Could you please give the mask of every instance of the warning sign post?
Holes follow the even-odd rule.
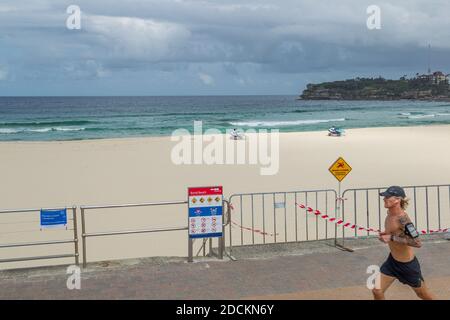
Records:
[[[341,183],[344,178],[350,173],[352,169],[350,165],[341,157],[340,157],[330,166],[329,171],[338,181],[339,182],[338,187],[338,200],[339,198],[338,204],[341,199]],[[337,210],[338,217],[340,217],[340,205],[338,205]]]
[[[343,201],[341,193],[341,183],[348,174],[352,171],[352,167],[340,156],[329,168],[330,173],[338,180],[338,197],[336,207],[337,218],[341,218],[341,201]],[[343,250],[353,252],[353,250],[345,247],[337,243],[337,225],[335,225],[335,246]],[[344,234],[343,236],[343,242],[344,240]]]

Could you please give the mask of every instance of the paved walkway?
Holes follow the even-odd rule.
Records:
[[[194,263],[188,263],[179,258],[151,258],[108,262],[92,264],[82,271],[81,280],[81,290],[68,290],[66,286],[67,276],[65,266],[35,269],[0,271],[0,299],[372,299],[371,293],[365,286],[368,275],[366,271],[369,265],[381,265],[388,253],[387,247],[370,239],[349,243],[356,251],[352,253],[338,250],[330,246],[327,241],[303,244],[262,246],[255,248],[235,249],[232,254],[239,258],[236,262],[228,259],[221,261],[214,258],[203,258]],[[450,241],[442,240],[425,241],[422,248],[417,250],[417,255],[422,267],[423,273],[429,287],[441,299],[450,299]],[[408,287],[396,282],[385,295],[389,299],[416,299],[415,295]]]

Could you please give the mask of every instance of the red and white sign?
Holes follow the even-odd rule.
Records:
[[[217,227],[222,225],[223,191],[223,186],[216,186],[214,187],[198,187],[188,188],[188,197],[189,217],[190,223],[189,234],[192,239],[195,233],[195,238],[206,237],[217,237],[222,236],[222,231]]]
[[[223,193],[223,187],[221,186],[217,186],[219,187],[209,187],[189,188],[188,191],[188,195],[191,196],[196,196],[215,195],[222,195]]]

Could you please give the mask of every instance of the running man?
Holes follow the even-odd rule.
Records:
[[[390,250],[390,254],[388,258],[380,268],[381,273],[380,288],[376,288],[372,290],[375,299],[380,300],[385,298],[384,293],[397,278],[401,283],[409,285],[415,292],[418,297],[422,299],[435,299],[426,286],[422,276],[419,262],[414,254],[413,247],[417,248],[421,248],[421,241],[419,238],[419,234],[415,228],[405,210],[408,204],[405,192],[401,187],[395,186],[391,186],[384,192],[379,195],[384,197],[384,207],[388,209],[385,224],[385,231],[380,233],[379,240],[389,245]]]

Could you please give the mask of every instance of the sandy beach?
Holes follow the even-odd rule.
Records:
[[[274,175],[260,175],[260,164],[208,165],[204,164],[176,165],[171,160],[171,151],[176,143],[168,137],[156,137],[54,142],[0,142],[0,209],[10,209],[111,204],[186,200],[187,186],[223,185],[225,198],[235,193],[337,188],[337,181],[328,171],[329,166],[341,155],[354,169],[343,182],[343,188],[403,185],[450,184],[450,125],[439,126],[349,129],[343,137],[338,138],[328,137],[325,131],[315,132],[280,133],[279,156],[279,172]],[[91,239],[88,256],[90,260],[113,259],[154,255],[187,255],[186,231],[154,235],[140,235]],[[122,209],[89,215],[89,231],[100,231],[151,227],[186,226],[187,212],[185,205],[163,209],[154,210],[147,208],[130,211]],[[27,230],[36,230],[36,225],[28,221],[29,216],[21,216],[24,225],[11,227],[8,223],[21,220],[9,213],[0,217],[0,243],[22,242],[28,238]],[[23,249],[14,253],[34,254],[38,248]],[[3,258],[13,255],[12,249],[1,249]],[[42,238],[43,232],[37,231],[37,236]],[[8,267],[12,264],[3,264],[0,268]],[[29,262],[21,265],[37,264]]]

